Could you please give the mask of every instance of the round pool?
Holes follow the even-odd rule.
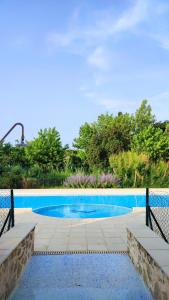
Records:
[[[33,212],[37,213],[38,214],[52,217],[63,218],[98,218],[113,217],[122,215],[130,213],[133,210],[130,208],[119,206],[100,204],[70,204],[66,204],[64,205],[59,205],[44,207],[33,210]]]

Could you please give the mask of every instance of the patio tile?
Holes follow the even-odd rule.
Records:
[[[59,242],[64,243],[66,240],[66,242],[69,240],[69,236],[61,237],[53,236],[50,240],[50,242],[55,243],[55,242]]]
[[[68,249],[68,248],[67,244],[63,245],[49,245],[46,250],[49,251],[67,251]]]
[[[150,250],[149,253],[161,267],[166,266],[168,266],[169,268],[169,250]]]
[[[72,250],[77,251],[79,250],[80,251],[85,251],[86,250],[87,252],[87,243],[81,244],[82,243],[78,244],[74,244],[70,243],[72,244],[68,244],[68,250],[74,251]]]
[[[106,244],[106,247],[108,251],[127,251],[127,247],[125,243],[119,243],[113,244],[109,243],[111,244]]]
[[[105,237],[118,237],[123,233],[124,235],[124,232],[114,231],[103,231],[104,238]]]
[[[119,237],[107,237],[109,238],[105,238],[106,244],[115,244],[124,243],[124,241]]]
[[[92,243],[96,244],[100,244],[105,243],[105,240],[103,238],[91,237],[87,237],[87,240],[88,244],[94,244]]]
[[[168,244],[161,239],[163,238],[156,237],[150,238],[146,237],[148,238],[137,238],[138,241],[142,244],[145,249],[150,250],[169,250],[169,244]]]
[[[106,251],[107,250],[106,245],[102,243],[103,244],[96,244],[92,243],[94,244],[88,244],[87,248],[89,249],[87,250],[100,251]]]
[[[123,250],[127,248],[125,245],[126,237],[126,228],[127,224],[132,224],[135,226],[138,222],[144,224],[144,218],[143,213],[134,213],[127,216],[119,217],[121,218],[103,219],[56,219],[39,215],[31,212],[31,210],[24,210],[18,213],[16,208],[16,223],[28,222],[32,221],[38,223],[36,227],[35,240],[35,250],[38,248],[39,251],[44,251],[48,249],[55,251],[64,251],[68,246],[72,247],[76,245],[77,248],[86,247],[87,244],[91,249],[96,250],[100,250],[106,251],[106,249],[111,250],[117,251],[118,249]],[[115,243],[109,242],[109,238],[118,238],[122,240],[114,240]]]
[[[40,243],[36,243],[34,246],[34,251],[46,251],[48,247],[48,245],[45,245],[41,243],[39,244]]]
[[[83,244],[87,243],[87,240],[84,238],[74,239],[76,238],[71,238],[67,241],[69,241],[69,244]]]

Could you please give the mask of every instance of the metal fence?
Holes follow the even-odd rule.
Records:
[[[163,190],[158,190],[154,191],[150,189],[146,188],[146,225],[148,226],[155,232],[159,235],[168,243],[169,243],[169,194],[167,191]]]
[[[2,234],[9,230],[10,228],[14,226],[14,199],[13,190],[0,190],[0,236],[1,238]]]

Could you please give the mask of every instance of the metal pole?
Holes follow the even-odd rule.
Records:
[[[11,191],[11,226],[14,227],[14,222],[15,224],[14,217],[14,197],[13,188]]]
[[[21,131],[22,129],[21,136],[21,144],[25,143],[24,142],[24,127],[22,123],[18,122],[16,123],[15,123],[3,137],[0,141],[0,144],[3,143],[5,139],[11,132],[16,126],[21,126]]]
[[[146,226],[150,225],[149,224],[149,188],[146,188]]]

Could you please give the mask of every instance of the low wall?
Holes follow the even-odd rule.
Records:
[[[3,235],[0,239],[0,299],[3,300],[7,299],[14,288],[26,264],[33,252],[34,248],[34,236],[35,224],[22,224],[17,225],[12,229]]]
[[[169,245],[159,237],[152,231],[146,226],[140,226],[139,228],[135,227],[131,227],[127,229],[128,248],[128,252],[131,259],[133,263],[149,288],[153,296],[157,300],[169,300]]]

